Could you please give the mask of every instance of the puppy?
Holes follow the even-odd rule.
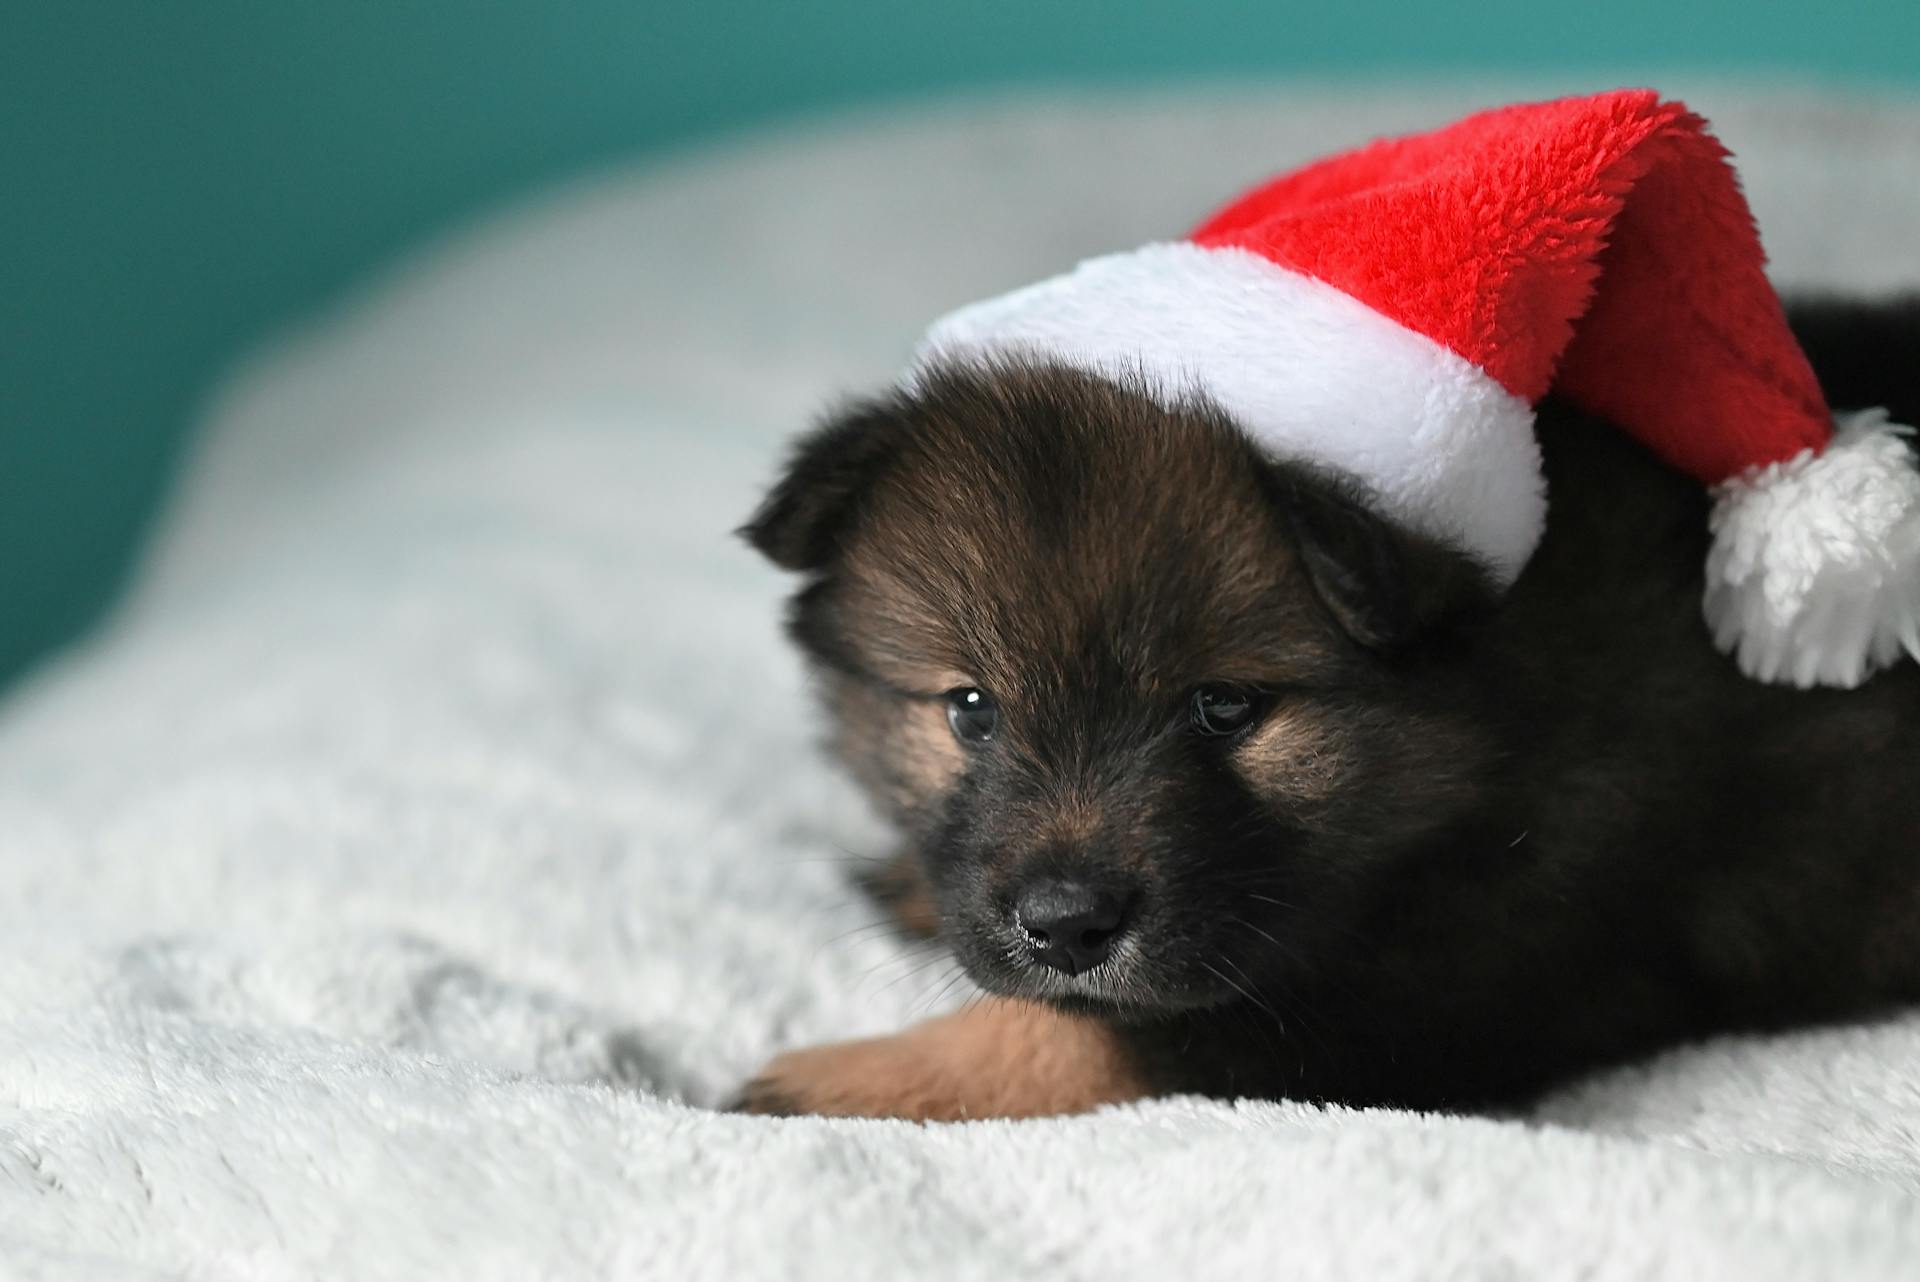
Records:
[[[902,850],[885,880],[906,921],[932,929],[990,998],[892,1037],[780,1056],[745,1089],[749,1111],[940,1118],[1047,1115],[1176,1091],[1459,1110],[1510,1106],[1573,1074],[1716,1032],[1856,1017],[1920,997],[1920,665],[1900,664],[1853,691],[1783,689],[1746,679],[1714,646],[1700,614],[1708,496],[1610,426],[1549,400],[1538,417],[1552,506],[1545,538],[1515,586],[1497,595],[1473,561],[1376,513],[1367,494],[1334,476],[1266,457],[1227,415],[1201,402],[1170,411],[1135,387],[1044,364],[955,364],[839,416],[809,436],[743,533],[773,562],[806,578],[791,606],[791,634],[818,669],[833,749],[900,832]],[[1898,421],[1920,421],[1920,299],[1881,305],[1827,303],[1795,310],[1795,326],[1834,404],[1887,404]]]

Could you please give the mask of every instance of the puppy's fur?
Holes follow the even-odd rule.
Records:
[[[1498,596],[1473,561],[1374,514],[1365,495],[1336,478],[1264,457],[1226,416],[1202,403],[1168,412],[1128,387],[1047,365],[947,368],[918,387],[855,407],[806,439],[745,533],[774,562],[805,575],[790,626],[822,677],[833,747],[902,833],[888,897],[939,937],[994,1000],[892,1039],[805,1051],[770,1064],[743,1101],[761,1110],[943,1117],[1056,1113],[1153,1093],[1194,1092],[1460,1109],[1510,1105],[1573,1073],[1704,1034],[1850,1017],[1920,997],[1920,665],[1905,663],[1852,692],[1783,690],[1747,680],[1713,646],[1700,613],[1708,495],[1609,426],[1549,400],[1538,416],[1552,503],[1546,538],[1514,589]],[[1799,308],[1795,323],[1836,405],[1888,405],[1897,421],[1920,422],[1920,301]],[[1131,896],[1125,929],[1105,963],[1071,977],[1038,964],[1012,916],[1019,886],[1037,875],[1118,879]],[[1261,716],[1239,736],[1200,736],[1187,716],[1192,690],[1219,682],[1259,693]],[[990,742],[968,745],[949,729],[943,694],[959,686],[991,691],[1002,712]]]

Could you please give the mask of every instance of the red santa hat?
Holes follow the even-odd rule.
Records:
[[[1647,90],[1629,90],[1488,111],[1429,134],[1375,142],[1264,183],[1207,219],[1186,238],[1090,260],[1066,274],[956,312],[933,325],[916,364],[1013,354],[1044,358],[1135,382],[1170,402],[1204,395],[1277,455],[1333,466],[1364,482],[1385,512],[1474,554],[1504,587],[1517,577],[1542,534],[1546,501],[1531,407],[1550,389],[1627,430],[1668,462],[1714,489],[1705,611],[1717,639],[1749,675],[1766,681],[1853,686],[1904,651],[1920,657],[1920,475],[1902,429],[1873,409],[1835,417],[1786,322],[1727,152],[1694,113]]]

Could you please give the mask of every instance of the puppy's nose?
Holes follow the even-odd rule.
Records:
[[[1119,894],[1077,880],[1047,879],[1026,887],[1015,902],[1015,919],[1037,961],[1072,977],[1105,962],[1124,925],[1125,905]]]

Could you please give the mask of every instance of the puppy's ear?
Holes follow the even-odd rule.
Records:
[[[1339,479],[1278,463],[1269,468],[1275,502],[1293,534],[1315,594],[1336,623],[1361,646],[1388,654],[1443,636],[1490,614],[1500,598],[1486,572],[1472,558],[1377,515],[1363,490]]]
[[[861,403],[800,439],[783,475],[739,533],[774,563],[791,571],[820,570],[834,557],[846,532],[870,490],[899,447],[903,431],[897,407],[887,402]]]

